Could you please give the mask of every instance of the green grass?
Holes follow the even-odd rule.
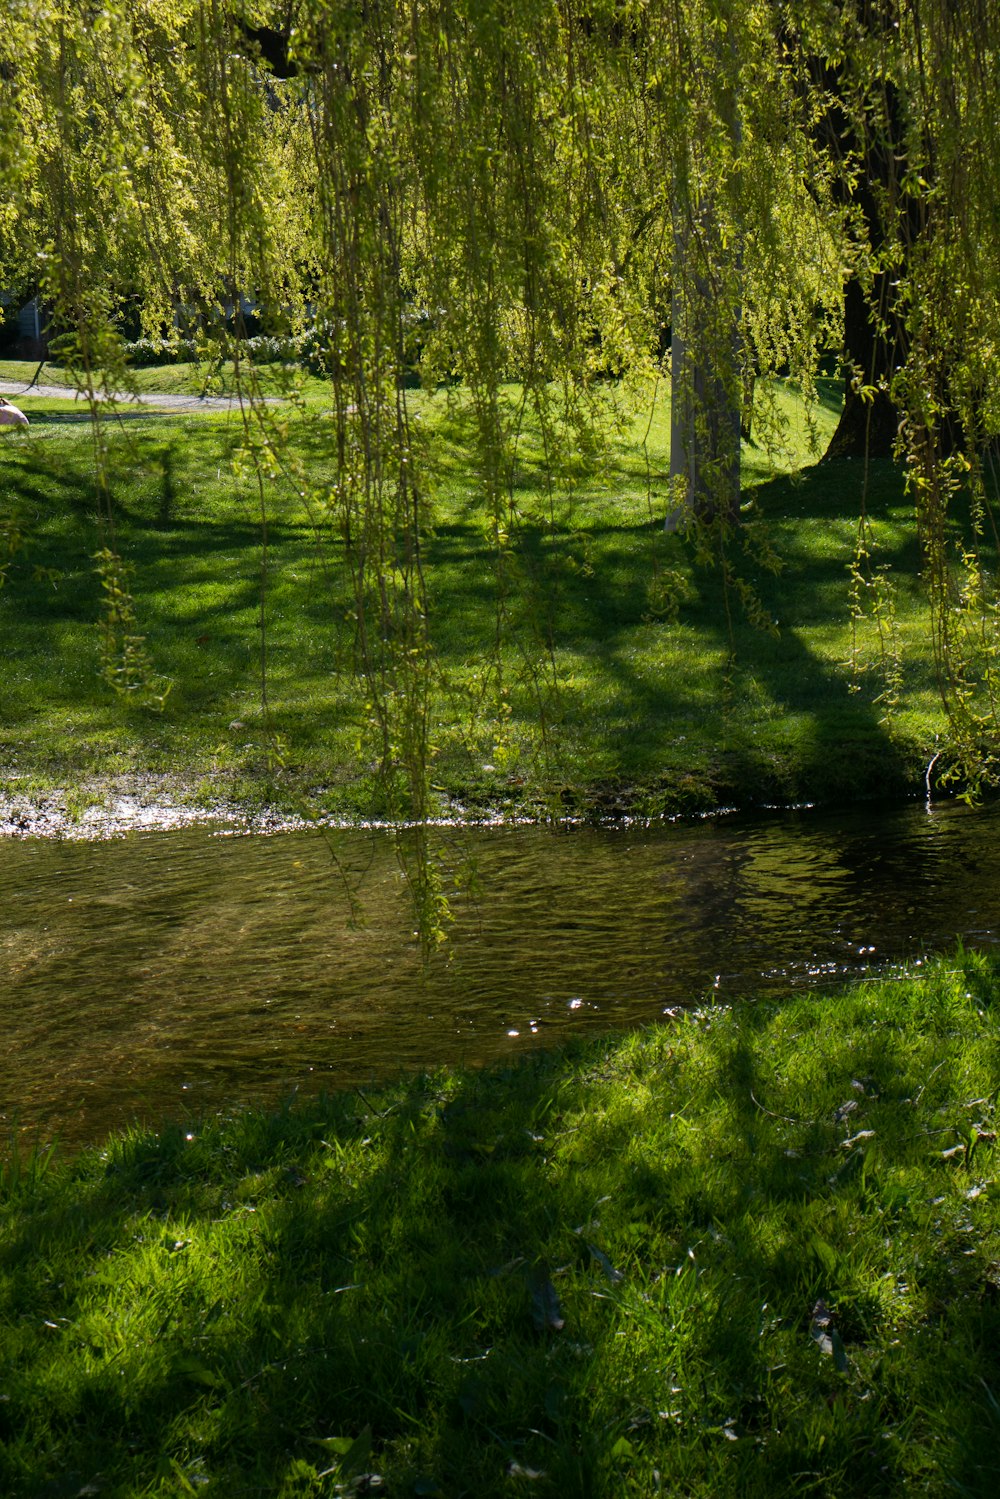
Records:
[[[432,519],[424,554],[438,667],[431,700],[434,781],[445,798],[471,808],[501,804],[531,810],[666,810],[908,792],[917,788],[944,725],[935,687],[911,510],[896,470],[873,464],[865,487],[858,463],[812,463],[802,408],[794,393],[778,386],[771,394],[785,433],[776,464],[750,445],[744,451],[746,545],[731,546],[729,582],[663,529],[669,460],[667,397],[617,439],[596,471],[570,462],[555,493],[544,490],[528,436],[514,484],[501,683],[487,665],[497,629],[496,560],[471,460],[475,445],[461,406],[415,393],[414,404],[435,450]],[[239,414],[114,416],[105,423],[114,517],[110,527],[93,491],[91,430],[38,403],[31,431],[0,443],[0,513],[15,516],[24,545],[10,560],[0,606],[8,669],[0,712],[0,765],[39,788],[121,771],[173,772],[197,786],[290,797],[306,789],[317,804],[352,814],[381,811],[371,710],[354,672],[350,590],[339,531],[318,505],[277,480],[267,493],[268,555],[263,621],[267,652],[268,714],[260,695],[262,544],[258,492],[232,472],[241,434]],[[132,570],[138,621],[154,682],[172,684],[162,713],[116,698],[99,673],[99,586],[92,555],[112,540]],[[883,560],[892,562],[902,676],[891,714],[875,625],[864,621],[852,642],[848,570],[863,501]],[[272,410],[317,495],[328,472],[328,393]],[[814,419],[820,451],[835,419],[835,399],[827,391]],[[746,591],[774,633],[748,622],[739,591]],[[159,380],[178,371],[139,371]]]
[[[331,1496],[335,1494],[604,1496],[993,1495],[1000,1484],[1000,1202],[995,1145],[1000,976],[984,958],[962,955],[831,994],[690,1014],[658,1029],[534,1057],[507,1071],[453,1072],[288,1108],[117,1137],[69,1162],[41,1153],[7,1159],[0,1192],[0,1491],[14,1499],[68,1496]]]

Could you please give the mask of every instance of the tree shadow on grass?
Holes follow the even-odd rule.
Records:
[[[406,1080],[376,1097],[348,1093],[277,1113],[148,1134],[32,1184],[27,1164],[9,1194],[0,1260],[6,1398],[0,1406],[3,1492],[38,1499],[91,1492],[319,1495],[372,1489],[364,1474],[387,1473],[392,1494],[504,1494],[519,1486],[553,1497],[673,1491],[747,1495],[901,1493],[909,1483],[986,1495],[996,1477],[999,1304],[992,1279],[995,1234],[966,1202],[966,1168],[942,1164],[942,1206],[927,1203],[909,1102],[932,1080],[935,1101],[964,1099],[968,1069],[949,1047],[947,1017],[874,1028],[860,1009],[837,1059],[811,1061],[822,1103],[804,1110],[812,1084],[778,1073],[799,1055],[771,1045],[772,1010],[746,1006],[737,1023],[657,1035],[644,1052],[614,1038],[498,1071]],[[823,1347],[814,1308],[827,1304],[845,1359]],[[804,1050],[821,1011],[801,1017]]]
[[[725,618],[717,603],[722,584],[717,569],[696,568],[693,575],[699,598],[696,612],[699,628],[731,659],[726,694],[736,709],[725,755],[735,788],[744,777],[757,784],[771,780],[776,800],[796,799],[807,794],[828,801],[853,798],[862,783],[867,795],[897,796],[917,790],[912,760],[891,730],[886,675],[895,662],[869,662],[865,675],[852,675],[848,661],[824,658],[808,641],[837,633],[847,644],[851,609],[850,580],[854,540],[851,517],[843,501],[844,464],[836,473],[818,469],[794,479],[774,479],[755,493],[767,540],[776,550],[780,567],[774,574],[755,560],[753,550],[729,558],[735,580]],[[904,587],[919,575],[920,556],[914,530],[887,526],[876,563]],[[893,470],[878,474],[869,498],[869,518],[889,521],[903,503],[902,480]],[[930,651],[902,657],[900,696],[927,684]],[[756,707],[763,719],[786,722],[790,765],[783,766],[779,735],[748,732],[738,717],[752,718]],[[739,600],[738,587],[747,587],[754,609],[775,627],[773,633],[755,624]],[[752,733],[769,742],[759,748],[752,743]],[[760,756],[773,758],[771,772]]]
[[[851,506],[843,499],[854,471],[845,464],[759,487],[754,504],[784,549],[784,572],[773,578],[736,547],[735,568],[781,631],[777,639],[748,625],[735,598],[725,598],[720,572],[692,565],[678,538],[663,538],[657,523],[616,523],[612,506],[576,533],[524,519],[501,571],[476,506],[452,509],[427,542],[431,637],[442,673],[441,720],[485,734],[509,707],[512,727],[527,745],[536,743],[540,711],[555,729],[542,777],[558,783],[691,785],[690,805],[748,800],[791,802],[810,796],[829,801],[866,793],[898,796],[917,789],[914,757],[886,728],[874,678],[852,693],[845,665],[820,657],[811,642],[824,633],[847,635]],[[158,673],[177,682],[166,709],[168,721],[204,704],[218,686],[249,685],[249,663],[259,661],[260,529],[255,516],[212,486],[229,448],[226,432],[208,430],[132,438],[115,457],[116,544],[134,574],[138,623]],[[23,502],[39,519],[37,545],[14,560],[4,597],[12,652],[52,685],[38,697],[61,703],[81,691],[66,640],[98,618],[100,588],[92,560],[102,539],[84,447],[65,443],[65,465],[48,454],[27,455],[19,471]],[[269,644],[277,678],[274,702],[299,668],[309,677],[310,712],[340,717],[345,696],[363,704],[364,688],[344,685],[353,668],[352,579],[337,539],[318,540],[305,519],[276,514],[269,531]],[[477,754],[454,735],[444,749],[446,778],[457,789],[478,775]],[[659,569],[681,576],[677,624],[657,619],[654,593]],[[882,559],[910,579],[918,568],[913,542],[895,529]],[[872,513],[896,514],[899,479],[879,475],[870,495]],[[510,693],[504,704],[481,700],[482,683],[499,658]],[[322,683],[333,655],[345,675],[333,695]],[[815,543],[824,527],[846,531],[842,546]],[[918,661],[903,681],[922,684],[928,668]],[[35,578],[36,562],[54,575]]]
[[[876,669],[853,681],[849,668],[850,574],[857,522],[843,496],[855,477],[848,464],[793,480],[776,479],[754,491],[758,524],[780,554],[781,570],[772,576],[756,551],[735,540],[729,548],[729,583],[718,568],[692,563],[679,538],[664,538],[657,524],[596,520],[578,534],[521,519],[515,551],[505,562],[509,594],[502,605],[511,639],[520,638],[527,665],[544,682],[549,651],[569,677],[587,681],[578,703],[572,687],[557,695],[551,709],[570,740],[584,738],[590,755],[628,776],[682,767],[685,751],[676,749],[696,719],[714,740],[712,778],[722,796],[744,800],[743,787],[754,786],[765,800],[790,801],[810,793],[828,801],[856,795],[860,783],[869,794],[900,795],[916,789],[912,750],[904,753],[886,723],[885,682]],[[435,625],[443,659],[454,665],[482,630],[485,598],[498,598],[494,552],[465,520],[440,524],[434,537]],[[885,523],[878,563],[908,587],[918,575],[919,555],[897,473],[880,471],[872,480],[868,500],[871,519]],[[677,580],[676,623],[656,616],[655,581],[665,574]],[[925,688],[930,666],[921,654],[903,661],[904,692]],[[738,594],[745,587],[763,620],[778,622],[775,635],[751,622]],[[811,643],[827,637],[843,641],[843,661],[821,657]],[[531,697],[526,688],[514,706],[525,713]]]

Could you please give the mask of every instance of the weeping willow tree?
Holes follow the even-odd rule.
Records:
[[[1000,218],[1000,160],[994,104],[1000,25],[985,0],[541,0],[10,0],[0,43],[0,286],[39,292],[93,414],[95,475],[105,500],[104,586],[125,604],[106,632],[110,677],[140,677],[145,664],[128,658],[130,605],[118,566],[99,395],[128,383],[120,329],[127,309],[153,337],[183,325],[209,350],[235,359],[243,400],[243,461],[257,488],[264,537],[275,486],[289,486],[342,544],[354,596],[351,625],[356,668],[366,682],[371,747],[399,788],[399,809],[419,823],[428,811],[429,691],[438,668],[421,552],[433,517],[435,454],[413,417],[412,381],[461,390],[475,421],[475,481],[487,520],[496,586],[496,646],[482,669],[483,690],[502,703],[512,668],[533,684],[542,738],[557,681],[549,631],[511,607],[521,561],[516,471],[526,423],[540,436],[550,489],[584,456],[596,460],[609,427],[667,377],[673,339],[675,428],[685,446],[670,504],[675,520],[720,556],[739,528],[737,427],[749,384],[791,375],[809,396],[831,350],[845,353],[848,405],[905,463],[926,558],[941,679],[959,744],[970,766],[998,742],[996,595],[978,555],[987,520],[988,456],[1000,430],[1000,400],[992,379],[1000,337],[995,231]],[[322,484],[304,466],[259,390],[240,337],[242,310],[254,305],[290,335],[306,335],[331,388]],[[948,529],[958,489],[971,490],[973,521],[956,558]],[[755,414],[757,440],[781,440],[764,401]]]
[[[844,412],[831,449],[855,454],[890,453],[903,465],[923,550],[938,676],[961,772],[973,781],[997,776],[997,591],[981,554],[984,541],[997,542],[988,497],[996,491],[998,309],[999,263],[994,242],[1000,213],[997,116],[991,102],[1000,66],[1000,14],[985,0],[960,5],[934,0],[844,0],[836,5],[797,4],[783,8],[781,40],[805,108],[806,126],[832,166],[832,197],[843,209],[849,252],[845,265],[844,336],[847,382]],[[970,503],[970,524],[960,526],[961,496]]]

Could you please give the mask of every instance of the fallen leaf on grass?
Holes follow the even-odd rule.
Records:
[[[335,1484],[333,1492],[347,1499],[358,1499],[363,1496],[375,1493],[383,1488],[384,1480],[381,1474],[373,1472],[359,1474],[344,1483],[339,1482]],[[316,1474],[316,1479],[322,1479],[338,1476],[341,1471],[338,1465]]]
[[[600,1266],[609,1281],[613,1285],[621,1283],[625,1278],[624,1274],[614,1266],[607,1255],[597,1246],[584,1239],[585,1245],[591,1256]]]
[[[538,1480],[547,1476],[544,1470],[536,1470],[515,1460],[511,1460],[508,1464],[506,1471],[508,1477],[522,1478],[528,1480]]]
[[[544,1272],[536,1271],[529,1278],[532,1306],[532,1318],[537,1331],[561,1331],[565,1325],[558,1297],[550,1278]]]
[[[849,1366],[849,1361],[842,1340],[833,1325],[832,1313],[821,1298],[813,1307],[810,1329],[810,1335],[822,1353],[833,1358],[838,1372],[846,1372]]]
[[[828,1327],[832,1321],[832,1314],[824,1301],[820,1298],[815,1304],[812,1311],[812,1324],[813,1328],[817,1327],[824,1328]]]

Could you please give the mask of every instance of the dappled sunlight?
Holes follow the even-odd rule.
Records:
[[[511,795],[511,783],[484,772],[499,737],[515,752],[504,774],[519,777],[528,800],[545,780],[571,777],[585,796],[603,780],[648,785],[685,777],[679,805],[732,799],[734,754],[753,784],[771,751],[788,764],[789,795],[811,781],[821,795],[830,742],[778,727],[777,703],[799,723],[838,702],[852,714],[851,736],[883,735],[866,706],[879,694],[878,671],[857,678],[861,693],[845,696],[851,656],[865,665],[879,640],[862,620],[852,646],[848,565],[856,538],[858,497],[843,488],[848,466],[819,466],[793,482],[776,477],[751,492],[781,569],[772,576],[754,547],[733,546],[730,561],[780,635],[747,626],[741,601],[725,597],[718,574],[694,564],[680,537],[664,535],[643,487],[610,464],[604,484],[549,498],[527,469],[518,495],[517,542],[497,580],[496,551],[475,486],[457,479],[468,472],[456,402],[418,397],[426,422],[449,424],[456,471],[440,483],[424,554],[432,604],[428,627],[439,666],[431,683],[433,779],[462,794]],[[260,716],[262,548],[257,501],[231,470],[237,434],[227,417],[109,430],[109,468],[124,566],[131,568],[139,628],[157,675],[173,684],[162,711],[146,722],[105,696],[96,668],[97,583],[91,559],[101,534],[86,441],[70,433],[6,457],[28,523],[28,546],[14,560],[0,606],[20,666],[12,674],[11,743],[38,746],[71,701],[79,733],[73,752],[94,768],[110,745],[148,759],[158,769],[179,758],[196,777],[229,775],[259,765],[269,733],[285,737],[284,757],[314,783],[346,785],[365,735],[364,689],[356,677],[353,587],[342,544],[326,517],[307,514],[291,483],[278,482],[268,497],[268,563],[264,611],[269,717]],[[899,723],[913,742],[931,742],[941,720],[927,679],[926,614],[918,596],[901,581],[897,619],[905,656]],[[868,500],[886,561],[902,581],[917,568],[899,483],[880,472]],[[743,678],[767,685],[757,711],[739,684]],[[549,723],[541,755],[538,742],[539,684]],[[499,668],[509,681],[505,707],[493,699],[493,688]],[[233,736],[232,721],[259,723],[261,735]],[[807,653],[823,662],[823,673],[800,669]],[[767,795],[781,794],[768,771]],[[65,753],[53,737],[49,758]]]
[[[996,975],[984,961],[965,954],[827,998],[699,1012],[658,1029],[484,1072],[436,1074],[231,1119],[206,1117],[113,1139],[69,1165],[23,1149],[8,1158],[0,1185],[0,1341],[17,1376],[0,1411],[0,1470],[9,1492],[40,1492],[55,1471],[136,1491],[158,1483],[317,1494],[329,1478],[422,1492],[502,1494],[518,1476],[547,1496],[648,1490],[662,1472],[693,1491],[763,1497],[797,1490],[805,1474],[836,1491],[898,1492],[933,1478],[978,1492],[996,1463],[997,1207],[989,1190]]]

